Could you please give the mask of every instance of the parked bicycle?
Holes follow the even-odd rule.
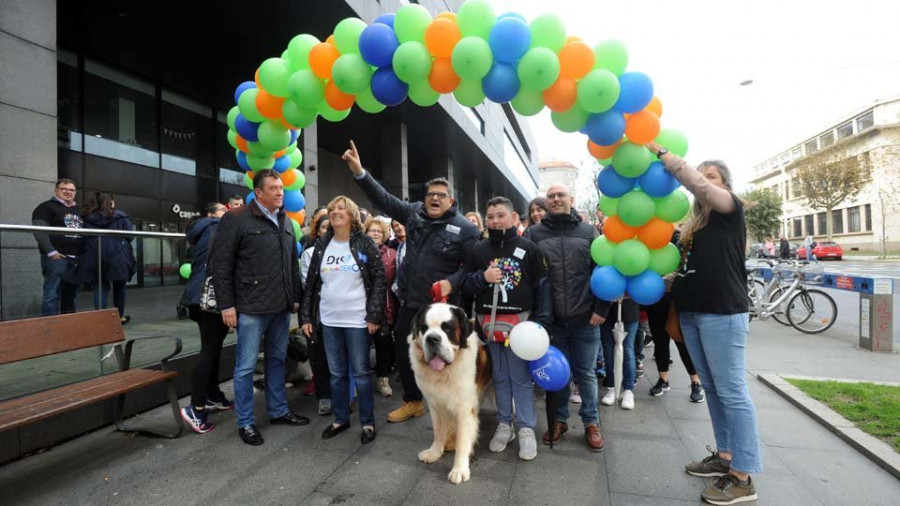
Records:
[[[763,320],[772,317],[781,324],[791,326],[803,333],[812,334],[824,332],[833,325],[837,317],[837,306],[833,299],[824,291],[808,287],[814,285],[822,285],[824,281],[824,270],[820,265],[790,260],[775,261],[769,260],[760,264],[748,265],[748,295],[751,301],[750,310],[751,321],[754,317]],[[765,283],[758,278],[762,277],[762,269],[766,264],[771,268],[772,276]]]

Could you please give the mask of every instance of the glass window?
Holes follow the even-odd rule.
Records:
[[[799,177],[794,176],[791,181],[791,193],[793,196],[793,198],[800,198],[801,196],[800,181]]]
[[[800,218],[797,218],[793,219],[793,236],[796,237],[801,237],[802,235],[802,222]]]
[[[80,95],[78,71],[78,58],[76,54],[60,49],[57,54],[58,62],[57,67],[58,71],[57,78],[58,117],[57,121],[58,131],[58,147],[75,151],[81,151],[83,147],[83,140],[82,136]]]
[[[873,126],[874,122],[873,111],[871,110],[864,113],[856,118],[857,126],[857,132],[860,132]]]
[[[819,142],[821,147],[823,148],[830,145],[834,143],[834,131],[829,131],[819,136]]]
[[[865,231],[872,231],[872,213],[871,204],[867,204],[863,207],[865,207]]]
[[[832,224],[833,226],[832,233],[836,234],[840,234],[844,233],[843,220],[843,210],[833,210],[832,213]]]
[[[162,90],[162,169],[194,176],[200,173],[213,176],[212,119],[212,109],[167,90]]]
[[[241,171],[223,168],[219,168],[219,175],[218,179],[220,182],[237,185],[243,185],[244,181],[245,173],[241,172]]]
[[[860,209],[857,205],[856,207],[849,208],[847,209],[848,227],[848,233],[857,232],[861,231],[861,222]]]
[[[88,153],[152,167],[160,167],[157,115],[154,85],[86,58],[85,63],[85,99],[84,126],[85,136],[84,150]]]
[[[537,185],[529,172],[527,167],[513,144],[508,132],[504,131],[504,163],[510,170],[513,176],[526,191],[527,194],[536,194],[537,190]]]
[[[792,160],[796,160],[802,158],[803,154],[803,152],[802,147],[798,146],[799,147],[794,148],[791,153],[791,158]]]
[[[790,153],[785,153],[781,155],[780,159],[781,165],[785,166],[789,164],[792,161]]]
[[[804,145],[805,150],[807,155],[814,153],[819,150],[817,139],[813,139],[811,140],[806,142]]]
[[[814,215],[811,214],[804,216],[804,224],[805,230],[804,235],[815,235],[814,226]]]
[[[816,214],[817,220],[818,229],[817,235],[827,235],[827,216],[825,212],[820,212]]]
[[[837,130],[837,138],[842,139],[853,135],[853,124],[851,120],[847,122],[838,126],[836,130]]]

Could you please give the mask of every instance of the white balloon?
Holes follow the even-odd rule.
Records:
[[[509,341],[510,347],[514,354],[520,358],[527,361],[538,360],[546,354],[550,345],[549,335],[542,325],[531,321],[527,321],[517,324],[510,333]]]

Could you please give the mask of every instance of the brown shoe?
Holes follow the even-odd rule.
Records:
[[[585,427],[585,439],[590,449],[595,452],[599,452],[603,451],[605,444],[599,428],[597,425],[589,425]]]
[[[412,401],[410,402],[405,402],[398,408],[388,414],[387,417],[388,422],[395,423],[403,422],[413,417],[422,417],[426,412],[424,406],[424,401]]]
[[[553,444],[557,444],[561,439],[562,435],[567,432],[568,426],[566,422],[554,421],[552,431],[549,431],[545,432],[542,439],[544,444],[549,445],[551,440],[551,432],[552,432]]]

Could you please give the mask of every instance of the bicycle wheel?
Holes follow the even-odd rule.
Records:
[[[786,312],[787,302],[783,302],[771,316],[779,323],[785,326],[791,326],[791,323],[787,320]],[[781,297],[784,291],[782,287],[779,286],[774,288],[767,301],[769,304]]]
[[[787,319],[794,328],[804,333],[813,334],[824,332],[834,324],[837,316],[837,308],[833,299],[826,293],[820,290],[801,288],[800,292],[791,297],[786,308]]]

